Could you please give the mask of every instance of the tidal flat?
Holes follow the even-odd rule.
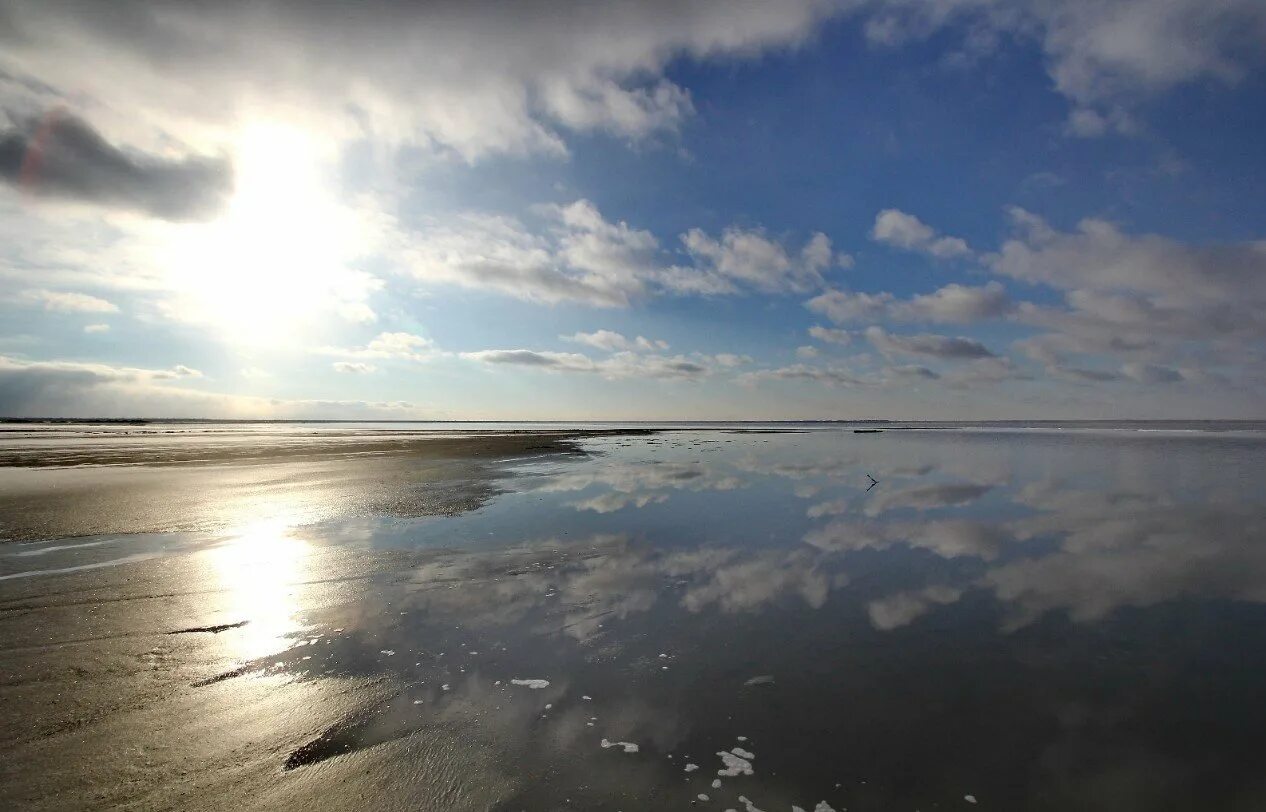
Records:
[[[0,807],[23,809],[779,810],[1260,810],[1266,800],[1266,432],[1260,424],[1138,425],[431,426],[311,424],[6,425],[0,435],[0,777]]]

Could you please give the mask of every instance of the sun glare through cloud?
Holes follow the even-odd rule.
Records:
[[[336,150],[313,134],[284,124],[257,122],[242,127],[233,149],[234,188],[224,213],[210,222],[172,225],[158,255],[177,297],[175,306],[188,318],[210,324],[226,342],[252,344],[301,343],[308,331],[330,318],[360,324],[376,317],[367,300],[380,283],[356,267],[356,262],[372,249],[373,237],[360,215],[340,198],[334,164]]]

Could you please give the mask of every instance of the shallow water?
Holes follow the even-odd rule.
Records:
[[[415,809],[837,809],[1264,809],[1266,796],[1266,498],[1261,487],[1266,437],[1256,432],[883,431],[816,428],[799,434],[692,431],[586,440],[589,456],[504,461],[490,495],[456,515],[404,518],[331,510],[315,523],[296,524],[253,503],[249,521],[201,532],[94,537],[7,545],[0,550],[2,630],[15,663],[6,693],[3,799],[29,807],[308,808],[312,805]]]

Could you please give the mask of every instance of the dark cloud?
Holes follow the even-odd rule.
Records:
[[[890,334],[878,326],[866,329],[865,334],[872,345],[885,354],[899,354],[920,355],[948,360],[993,358],[994,354],[981,342],[965,337],[953,337],[933,334],[899,335]]]
[[[129,209],[167,220],[197,220],[213,216],[223,205],[232,189],[232,175],[228,160],[195,156],[169,160],[121,149],[108,142],[89,123],[69,113],[55,112],[0,133],[0,179],[36,194],[77,200],[103,206]]]

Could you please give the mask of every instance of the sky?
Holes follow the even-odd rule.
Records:
[[[401,2],[0,0],[0,416],[411,419],[934,419],[1266,418],[1266,4],[1258,0],[906,0]]]

